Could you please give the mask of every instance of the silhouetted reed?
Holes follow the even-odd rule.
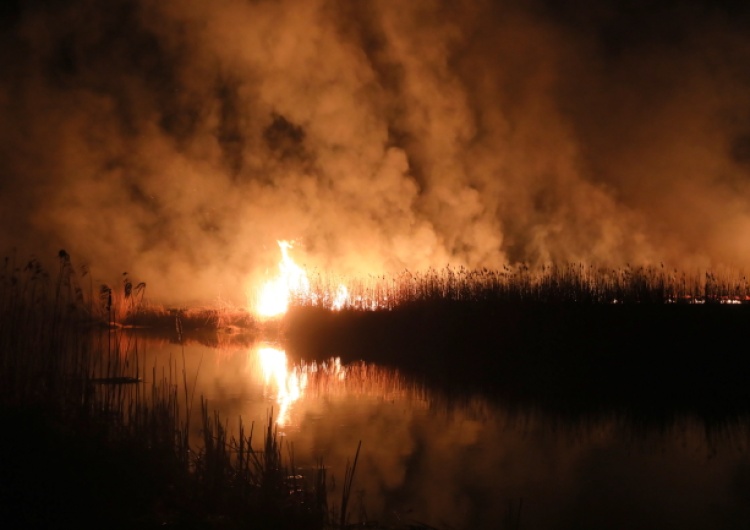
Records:
[[[335,353],[346,363],[360,359],[398,368],[426,381],[431,387],[498,394],[502,399],[576,410],[599,407],[632,410],[636,414],[660,414],[664,411],[694,412],[706,417],[730,417],[750,411],[750,391],[745,383],[750,364],[740,345],[744,343],[750,308],[748,286],[744,276],[703,272],[691,275],[660,267],[628,267],[618,270],[600,270],[579,264],[562,267],[549,266],[535,272],[524,266],[499,271],[456,269],[432,270],[422,274],[405,273],[394,279],[376,278],[350,286],[350,303],[336,312],[314,303],[315,297],[300,297],[284,318],[282,328],[287,350],[299,358],[314,359]]]
[[[327,503],[325,473],[322,463],[305,478],[283,454],[271,416],[259,450],[253,446],[253,427],[248,434],[241,420],[237,437],[231,436],[217,414],[210,414],[207,401],[201,399],[201,443],[191,439],[192,396],[184,369],[181,382],[176,362],[159,375],[154,367],[146,384],[137,338],[124,330],[117,320],[141,311],[145,284],[133,285],[125,274],[120,293],[105,285],[86,294],[80,285],[89,270],[77,273],[67,252],[60,251],[58,275],[53,281],[35,259],[20,266],[7,257],[0,278],[0,420],[11,430],[0,441],[0,491],[0,517],[21,524],[49,526],[132,528],[168,525],[183,527],[227,525],[296,528],[338,527]],[[178,392],[180,381],[185,394]]]
[[[742,273],[701,271],[691,273],[666,268],[662,265],[633,267],[628,264],[621,269],[597,268],[592,265],[571,263],[566,265],[546,265],[534,270],[525,265],[505,266],[498,270],[447,267],[419,272],[404,271],[394,276],[373,276],[344,281],[350,294],[344,307],[356,309],[391,309],[402,304],[445,301],[512,303],[576,303],[621,304],[642,303],[665,304],[750,303],[750,286]],[[310,293],[295,293],[294,304],[300,306],[318,305],[325,307],[332,301],[331,294],[336,292],[337,281],[319,274],[312,274]]]

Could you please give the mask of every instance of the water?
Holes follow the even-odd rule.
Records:
[[[515,528],[576,528],[747,528],[750,523],[750,422],[737,417],[708,427],[703,418],[684,416],[645,422],[613,412],[584,416],[552,414],[532,407],[498,402],[477,395],[446,398],[401,376],[396,372],[373,364],[305,363],[287,358],[282,344],[270,343],[205,345],[195,342],[184,344],[139,339],[139,364],[156,368],[157,377],[172,370],[173,380],[186,380],[195,411],[202,394],[233,428],[241,416],[245,425],[254,422],[258,440],[270,414],[303,473],[321,457],[328,467],[333,501],[340,494],[346,462],[353,459],[358,443],[362,443],[354,484],[353,518],[365,517],[387,523],[418,522],[441,528]],[[198,421],[193,422],[195,440],[200,434]]]

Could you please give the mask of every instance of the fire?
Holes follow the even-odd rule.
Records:
[[[287,310],[293,294],[297,293],[308,294],[310,289],[308,277],[304,270],[293,261],[289,255],[289,250],[293,245],[288,241],[278,241],[282,256],[279,266],[279,275],[275,278],[266,282],[262,287],[258,296],[256,306],[256,312],[262,317],[272,317],[284,314]]]
[[[335,295],[327,293],[322,295],[312,292],[310,282],[304,269],[295,263],[288,252],[293,248],[293,242],[280,239],[278,243],[282,256],[278,266],[279,272],[277,276],[262,285],[255,302],[255,313],[260,316],[266,318],[278,317],[286,313],[293,298],[301,299],[313,305],[321,303],[328,305],[334,310],[339,310],[346,306],[349,301],[349,292],[346,286],[342,284],[338,285]]]
[[[343,308],[349,299],[349,295],[348,290],[342,283],[338,287],[337,292],[332,304],[332,308],[335,310],[339,310]]]

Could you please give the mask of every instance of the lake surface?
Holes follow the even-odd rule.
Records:
[[[138,338],[138,364],[145,368],[146,382],[165,375],[175,381],[187,380],[195,414],[200,408],[201,394],[233,429],[240,416],[246,425],[254,422],[258,449],[270,414],[301,469],[310,469],[321,456],[329,469],[330,497],[338,503],[346,463],[353,460],[358,444],[362,442],[354,483],[353,520],[364,516],[384,523],[417,522],[440,528],[747,528],[750,524],[750,422],[745,418],[723,418],[719,423],[694,416],[679,416],[642,422],[610,410],[593,415],[555,414],[527,405],[500,402],[480,395],[444,397],[390,369],[363,362],[344,365],[334,359],[313,364],[287,357],[283,344],[263,341],[241,344],[228,339],[210,347],[195,341],[179,344],[164,340]],[[199,437],[199,421],[192,422],[195,438]]]

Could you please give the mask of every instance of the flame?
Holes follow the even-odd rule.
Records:
[[[348,301],[349,297],[348,289],[342,284],[340,284],[337,289],[337,293],[333,301],[332,305],[332,309],[339,310],[343,308]]]
[[[320,295],[312,292],[309,279],[304,269],[295,263],[288,253],[293,246],[293,241],[279,240],[278,243],[282,256],[278,266],[279,272],[276,277],[264,283],[260,289],[255,304],[255,313],[261,317],[268,318],[278,317],[286,313],[293,298],[304,300],[313,305],[330,303],[330,309],[339,310],[345,307],[350,301],[349,292],[346,286],[342,284],[338,285],[335,295],[327,293]]]
[[[309,281],[304,270],[294,262],[289,255],[289,251],[293,246],[292,242],[283,240],[277,242],[281,251],[282,257],[279,263],[279,275],[275,278],[266,282],[261,289],[256,302],[256,312],[262,317],[273,317],[283,314],[287,311],[293,294],[297,293],[308,294],[310,289]]]

